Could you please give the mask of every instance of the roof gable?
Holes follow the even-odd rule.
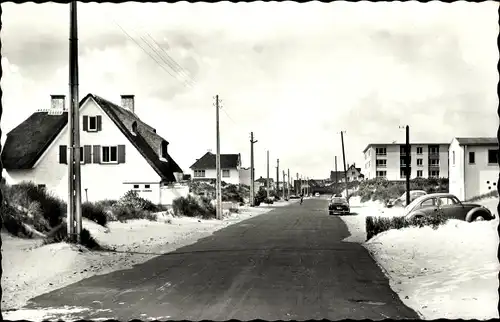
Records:
[[[46,112],[36,112],[9,133],[2,153],[2,160],[5,169],[31,169],[43,153],[67,124],[68,118],[68,111],[60,115],[50,115]],[[160,160],[160,148],[163,138],[156,134],[154,129],[142,121],[133,113],[96,95],[88,94],[80,103],[80,109],[88,98],[92,98],[97,104],[108,116],[159,175],[164,180],[175,181],[174,172],[183,172],[176,163],[168,154],[166,162]],[[137,125],[137,135],[132,135],[132,125],[135,121]]]
[[[210,152],[208,152],[195,162],[190,168],[193,169],[216,169],[216,155]],[[220,164],[221,168],[237,168],[240,164],[240,154],[220,154]]]

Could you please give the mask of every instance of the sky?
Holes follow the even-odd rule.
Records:
[[[256,177],[266,176],[266,150],[270,155],[270,176],[275,177],[277,158],[282,170],[316,179],[327,178],[337,155],[339,171],[343,165],[340,131],[344,131],[346,162],[363,168],[363,150],[370,143],[404,142],[405,134],[402,125],[410,125],[410,140],[414,142],[448,143],[456,136],[495,136],[498,128],[497,64],[499,57],[496,40],[498,35],[498,4],[494,2],[469,3],[464,1],[449,3],[390,2],[278,3],[170,3],[78,4],[79,62],[79,95],[81,99],[89,92],[120,104],[120,94],[135,94],[135,112],[169,142],[169,153],[187,174],[194,162],[209,150],[216,151],[215,94],[221,98],[220,127],[220,153],[241,153],[243,167],[250,167],[250,132],[254,131]],[[50,94],[69,94],[69,4],[3,3],[2,8],[2,97],[3,113],[1,119],[2,137],[38,109],[50,107]],[[149,46],[161,46],[159,58]]]

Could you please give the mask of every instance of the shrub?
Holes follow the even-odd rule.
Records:
[[[498,198],[499,196],[498,190],[494,190],[485,194],[473,197],[466,201],[471,202],[473,202],[487,198],[496,197]]]
[[[82,204],[82,217],[84,217],[90,220],[95,222],[100,225],[105,227],[107,223],[108,219],[108,218],[107,214],[104,208],[101,204],[95,203],[86,202]]]
[[[83,228],[81,231],[80,238],[80,244],[90,249],[95,250],[99,250],[103,248],[98,244],[98,243],[91,235],[89,231],[87,229]]]
[[[147,211],[159,211],[158,206],[156,205],[152,202],[151,201],[144,198],[140,197],[136,191],[130,190],[118,201],[119,204],[125,206]]]
[[[367,236],[367,241],[379,234],[385,231],[393,229],[401,229],[407,227],[417,227],[421,228],[426,226],[430,226],[434,229],[436,229],[447,221],[447,218],[441,210],[434,216],[426,216],[421,218],[417,218],[407,219],[401,216],[388,218],[386,217],[374,217],[370,216],[366,217],[365,224]]]
[[[187,197],[180,197],[174,200],[172,206],[173,211],[175,216],[197,217],[201,217],[205,219],[214,218],[216,214],[216,211],[214,207],[211,203],[211,200],[203,197],[198,200],[189,194]]]
[[[149,212],[137,208],[121,205],[122,204],[117,204],[113,207],[112,212],[113,214],[119,222],[127,222],[128,220],[137,219],[145,219],[146,217]]]
[[[41,214],[48,223],[50,227],[54,227],[61,223],[67,211],[65,202],[59,198],[54,196],[44,188],[38,186],[31,182],[22,182],[21,184],[12,186],[5,185],[2,187],[4,198],[9,204],[21,206],[27,209],[30,208],[31,203],[38,202],[39,204]]]

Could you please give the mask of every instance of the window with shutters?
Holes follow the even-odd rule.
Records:
[[[89,116],[88,119],[88,131],[97,131],[97,116]]]
[[[101,149],[101,163],[118,163],[118,146],[102,146]]]

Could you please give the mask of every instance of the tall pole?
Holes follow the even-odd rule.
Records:
[[[266,179],[267,188],[266,186],[267,197],[269,200],[269,191],[270,187],[269,178],[269,149],[267,152],[267,181]]]
[[[285,189],[286,189],[285,178],[285,172],[283,169],[283,190],[282,197],[283,195],[283,200],[286,200]]]
[[[409,127],[410,126],[406,125],[406,174],[406,204],[409,205],[410,201],[410,185],[411,167],[410,169],[411,159],[410,147],[409,138]]]
[[[289,168],[287,174],[288,186],[287,195],[287,199],[289,199],[290,195],[290,189],[291,181],[290,174],[290,170]]]
[[[337,170],[338,172],[337,167],[337,156],[335,156],[335,181],[336,179],[335,184],[335,192],[338,188],[338,174]]]
[[[347,201],[349,197],[348,192],[348,186],[347,173],[347,169],[345,159],[345,155],[344,142],[343,135],[344,131],[341,131],[341,139],[342,147],[343,161],[344,171],[345,181],[346,197]]]
[[[221,181],[220,148],[220,142],[219,119],[219,97],[220,96],[216,95],[216,103],[215,101],[216,109],[216,178],[217,176],[216,185],[216,199],[217,204],[216,211],[216,215],[217,219],[222,219],[222,215],[221,186]]]
[[[299,183],[300,185],[299,180],[299,173],[296,173],[296,181],[295,190],[296,194],[299,194],[299,188],[300,187]]]
[[[70,4],[70,33],[69,56],[70,104],[71,113],[68,113],[69,135],[69,142],[70,155],[68,175],[69,175],[69,181],[68,185],[69,189],[68,216],[68,234],[72,242],[80,242],[80,235],[82,226],[81,209],[81,195],[80,148],[79,125],[79,98],[78,87],[79,83],[78,66],[78,43],[77,20],[77,2],[73,0]]]
[[[255,190],[254,186],[255,178],[254,159],[254,150],[253,145],[259,141],[255,140],[254,139],[253,132],[251,132],[251,137],[250,141],[251,145],[251,177],[250,196],[250,205],[253,207],[255,204]]]
[[[279,196],[279,159],[277,159],[276,176],[276,196],[280,197]]]

